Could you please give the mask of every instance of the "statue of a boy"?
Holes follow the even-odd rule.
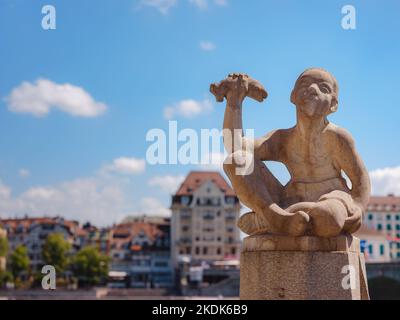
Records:
[[[247,95],[261,102],[268,94],[260,83],[244,74],[230,74],[228,78],[217,84],[212,84],[210,89],[219,101],[227,100],[224,122],[225,132],[229,131],[233,139],[240,139],[242,147],[236,150],[224,140],[226,149],[230,153],[224,164],[224,168],[241,202],[253,211],[242,215],[238,222],[239,229],[250,235],[264,233],[280,234],[293,236],[312,235],[326,237],[332,237],[344,233],[353,233],[359,228],[369,199],[370,189],[369,175],[356,149],[351,135],[345,130],[328,121],[327,116],[338,109],[338,85],[336,79],[328,72],[319,68],[311,68],[303,72],[297,80],[291,95],[291,101],[296,107],[297,122],[294,127],[287,129],[279,129],[271,132],[259,139],[252,140],[243,136],[242,121],[242,102]],[[290,181],[284,186],[276,179],[262,161],[281,161],[287,168],[291,176]],[[243,165],[250,155],[254,161],[254,171],[245,175],[237,174],[237,168]],[[342,175],[342,170],[349,178],[352,185],[351,190]],[[251,149],[252,155],[247,154]]]

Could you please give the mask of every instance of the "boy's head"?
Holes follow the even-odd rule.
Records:
[[[336,111],[338,106],[338,87],[336,79],[327,71],[321,68],[311,68],[304,71],[297,79],[291,94],[291,102],[295,104],[303,113],[310,117],[327,115]]]

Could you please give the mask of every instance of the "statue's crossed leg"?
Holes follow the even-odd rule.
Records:
[[[281,234],[287,234],[295,236],[299,236],[304,234],[307,228],[309,220],[309,216],[304,211],[288,212],[284,210],[279,206],[284,187],[275,177],[261,160],[254,159],[254,170],[245,176],[237,173],[242,167],[236,163],[243,163],[245,158],[245,151],[237,151],[226,159],[224,165],[224,170],[230,179],[239,199],[245,206],[249,207],[252,211],[241,216],[238,222],[238,227],[244,232],[248,234],[268,233]]]

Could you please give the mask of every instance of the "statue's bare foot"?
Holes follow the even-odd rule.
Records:
[[[303,211],[299,211],[288,217],[287,218],[287,224],[284,225],[284,232],[292,236],[301,236],[305,235],[306,231],[307,230],[309,226],[310,218],[308,214]]]
[[[297,212],[286,216],[281,216],[284,220],[282,226],[282,230],[278,230],[273,225],[269,224],[266,218],[263,214],[258,214],[254,212],[249,212],[241,216],[238,221],[237,225],[240,229],[243,232],[250,235],[270,233],[281,233],[286,234],[292,236],[301,236],[305,234],[309,226],[310,219],[309,215],[302,211]]]
[[[237,225],[241,231],[247,234],[251,235],[267,233],[269,231],[269,226],[266,221],[261,215],[257,214],[254,212],[248,212],[240,217],[237,223]]]

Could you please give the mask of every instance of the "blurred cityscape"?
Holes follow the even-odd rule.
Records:
[[[233,190],[219,172],[198,171],[189,173],[177,191],[171,196],[171,218],[151,216],[151,212],[144,216],[127,217],[117,224],[103,228],[96,227],[96,220],[84,224],[59,217],[29,217],[4,219],[0,220],[0,297],[7,299],[183,299],[192,297],[217,298],[239,298],[239,263],[241,236],[236,224],[241,211],[241,206]],[[390,194],[383,197],[371,197],[362,228],[355,234],[361,241],[361,249],[365,254],[371,299],[400,299],[400,197]],[[42,290],[42,268],[45,264],[54,266],[57,275],[56,290]]]

